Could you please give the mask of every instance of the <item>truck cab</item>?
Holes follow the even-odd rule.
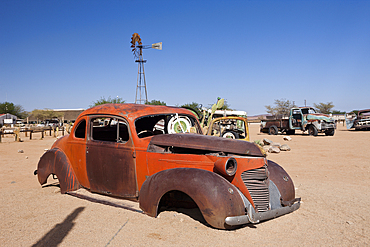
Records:
[[[323,132],[327,135],[331,136],[334,135],[336,125],[333,119],[326,115],[325,114],[317,113],[314,108],[310,107],[299,107],[295,108],[292,108],[290,112],[289,121],[289,128],[292,130],[297,130],[308,131],[309,135],[317,136],[318,132]]]

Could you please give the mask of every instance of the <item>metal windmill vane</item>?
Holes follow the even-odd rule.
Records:
[[[135,104],[140,103],[138,104],[144,103],[144,104],[148,102],[146,83],[145,76],[144,67],[144,63],[147,61],[143,59],[143,54],[142,50],[151,48],[155,49],[162,50],[162,42],[151,44],[153,45],[143,45],[139,34],[138,33],[134,33],[131,38],[131,46],[133,54],[134,54],[135,60],[138,64],[137,89],[136,87],[136,89]],[[143,98],[143,94],[145,94],[145,99]]]

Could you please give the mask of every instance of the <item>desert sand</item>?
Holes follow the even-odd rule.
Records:
[[[41,186],[33,173],[44,150],[50,148],[56,138],[47,136],[41,141],[36,133],[31,141],[22,135],[23,142],[15,142],[14,137],[7,135],[0,144],[0,246],[7,246],[365,246],[370,245],[370,151],[369,147],[370,131],[349,131],[340,123],[333,137],[321,135],[314,137],[299,133],[291,136],[293,141],[283,141],[283,135],[271,136],[259,132],[259,124],[250,124],[251,141],[265,138],[291,146],[291,151],[274,154],[268,154],[268,158],[283,166],[293,180],[296,188],[296,197],[301,197],[303,202],[300,209],[290,214],[254,225],[247,225],[231,231],[213,229],[206,224],[197,210],[164,211],[155,219],[142,213],[136,202],[111,198],[92,194],[82,189],[73,195],[60,194],[57,181],[50,177],[47,186]]]

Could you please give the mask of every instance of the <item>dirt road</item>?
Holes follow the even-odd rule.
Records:
[[[369,146],[370,132],[348,131],[341,124],[333,137],[321,136],[314,137],[300,134],[293,135],[290,142],[283,141],[282,135],[272,136],[259,133],[259,126],[252,124],[250,128],[251,140],[267,138],[273,141],[288,144],[292,150],[278,154],[269,154],[268,158],[282,165],[291,176],[295,184],[297,197],[301,197],[303,202],[299,210],[287,215],[255,225],[248,225],[236,230],[228,231],[210,228],[204,223],[197,210],[183,212],[169,211],[161,212],[158,218],[152,218],[143,214],[137,203],[94,195],[81,189],[76,195],[61,195],[56,181],[49,177],[50,185],[42,188],[33,173],[44,150],[50,148],[55,138],[46,136],[44,140],[23,138],[25,142],[14,142],[14,137],[6,136],[0,144],[0,246],[248,246],[363,246],[370,245],[370,151]]]

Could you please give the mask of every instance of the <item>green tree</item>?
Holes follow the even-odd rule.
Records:
[[[297,107],[294,102],[288,101],[290,100],[280,99],[282,100],[275,99],[274,106],[269,105],[265,106],[267,114],[268,113],[274,115],[279,115],[288,116],[290,112],[290,109],[294,107]]]
[[[330,113],[335,114],[344,114],[347,112],[338,110],[334,110]]]
[[[93,102],[93,104],[89,106],[91,107],[104,104],[113,103],[125,103],[125,101],[120,98],[119,97],[115,98],[112,99],[110,95],[107,100],[106,98],[105,100],[105,97],[101,97],[101,99]]]
[[[201,104],[195,103],[197,102],[193,102],[191,103],[187,103],[180,106],[180,107],[188,109],[194,112],[198,117],[199,119],[202,115],[201,112],[200,108],[201,110]]]
[[[166,103],[164,102],[159,101],[161,100],[152,100],[149,102],[144,103],[147,105],[162,105],[166,106]]]
[[[326,102],[328,103],[323,103],[315,104],[315,103],[313,104],[315,109],[319,112],[322,113],[326,114],[330,114],[333,107],[334,107],[333,102]]]
[[[359,110],[352,110],[354,111],[350,111],[353,112],[356,116],[358,114]]]
[[[15,105],[14,103],[8,102],[2,102],[4,103],[0,103],[0,114],[4,114],[8,113],[16,116],[19,118],[26,118],[29,114],[29,113],[25,111],[23,107],[20,105]]]

